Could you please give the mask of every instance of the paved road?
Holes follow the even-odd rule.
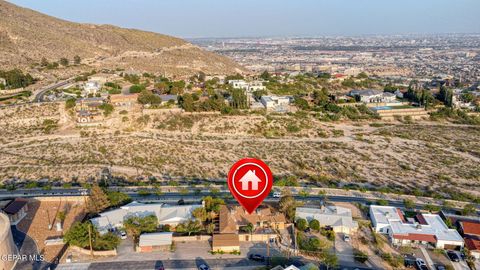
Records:
[[[73,78],[71,78],[66,80],[50,85],[45,87],[39,90],[35,94],[33,101],[36,102],[43,102],[43,100],[45,93],[49,91],[66,85],[72,82],[73,80]]]
[[[199,193],[195,192],[187,194],[183,194],[176,192],[168,192],[161,195],[153,195],[143,196],[138,194],[138,190],[142,190],[142,187],[130,187],[126,188],[120,187],[112,187],[113,190],[119,190],[128,194],[135,200],[140,201],[154,201],[168,203],[176,203],[180,200],[183,200],[187,203],[191,203],[200,202],[203,197],[208,195],[227,198],[231,197],[230,192],[223,190],[218,193],[212,193],[206,189]],[[66,196],[82,196],[88,194],[88,190],[81,188],[60,188],[56,189],[47,190],[39,189],[25,189],[10,191],[4,190],[0,190],[0,199],[12,199],[18,197],[35,197]],[[328,200],[334,202],[368,203],[373,201],[370,199],[361,197],[333,195],[327,195]],[[321,195],[311,195],[307,196],[295,195],[294,196],[298,201],[314,202],[324,197]],[[387,200],[390,206],[399,207],[404,207],[403,201],[393,200]],[[269,202],[273,202],[278,201],[278,198],[274,198],[270,196],[264,201]],[[426,204],[421,203],[417,203],[417,207],[421,207]],[[457,211],[462,209],[453,209]],[[230,200],[234,201],[233,198]]]

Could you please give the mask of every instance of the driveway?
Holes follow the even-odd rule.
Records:
[[[22,260],[18,261],[14,269],[17,270],[31,270],[42,269],[48,264],[38,261],[30,260],[30,256],[35,256],[39,257],[39,254],[37,246],[34,240],[24,233],[16,228],[16,226],[12,226],[11,229],[14,242],[21,255],[26,255],[27,260]]]
[[[339,259],[340,263],[351,263],[355,262],[354,257],[354,249],[351,245],[351,242],[347,242],[343,240],[344,238],[344,234],[342,233],[338,233],[335,238],[335,250],[336,254]]]

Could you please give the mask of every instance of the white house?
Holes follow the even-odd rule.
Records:
[[[166,225],[175,226],[192,218],[192,211],[196,208],[201,207],[201,205],[178,205],[172,206],[160,203],[156,204],[146,204],[135,202],[130,203],[117,209],[101,213],[99,217],[94,218],[90,220],[100,233],[106,233],[108,230],[122,227],[124,221],[131,217],[144,217],[152,215],[157,217],[159,225]]]
[[[238,181],[242,183],[242,190],[258,190],[258,184],[263,181],[257,177],[255,173],[255,170],[250,170]],[[250,187],[251,185],[251,189]]]
[[[85,83],[84,90],[86,91],[87,95],[91,94],[96,95],[99,90],[100,90],[101,86],[97,81],[89,81]]]
[[[396,94],[374,90],[353,90],[348,93],[348,96],[353,97],[358,97],[359,101],[365,103],[388,103],[395,102],[397,97],[396,98]]]
[[[447,249],[459,249],[464,247],[464,241],[458,232],[454,229],[450,229],[443,221],[440,215],[419,213],[414,217],[410,218],[406,218],[400,209],[394,207],[370,205],[370,216],[375,232],[386,234],[394,245],[430,245],[436,248]]]
[[[253,92],[261,90],[266,90],[266,87],[263,85],[263,81],[257,81],[247,82],[244,80],[229,80],[228,84],[229,83],[232,87],[239,89],[242,89],[246,91],[247,92]]]
[[[277,110],[275,111],[287,110],[287,108],[290,103],[290,98],[285,96],[262,96],[261,98],[261,102],[266,109],[269,110]]]
[[[296,207],[295,219],[305,219],[309,222],[314,219],[319,221],[321,227],[331,227],[335,232],[340,233],[344,233],[349,234],[357,230],[358,226],[358,223],[352,219],[352,213],[350,209],[342,207],[334,206],[323,206],[318,208],[308,207]]]

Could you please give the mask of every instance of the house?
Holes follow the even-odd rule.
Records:
[[[212,251],[217,252],[231,252],[240,251],[240,243],[238,234],[214,234],[212,238]]]
[[[268,110],[280,111],[284,111],[288,110],[288,106],[290,103],[290,98],[285,96],[262,96],[260,102],[261,100],[262,105]]]
[[[158,233],[149,233],[141,234],[139,238],[138,250],[139,252],[143,252],[162,251],[169,250],[172,244],[173,234],[172,232],[162,232]]]
[[[254,232],[262,233],[264,229],[269,228],[277,230],[284,230],[286,221],[285,215],[274,210],[272,207],[260,206],[254,213],[250,214],[242,207],[238,206],[231,206],[221,205],[219,212],[219,233],[238,233],[243,228],[251,224],[253,225]]]
[[[255,170],[250,170],[238,181],[242,183],[242,190],[258,190],[258,184],[263,181],[257,177],[255,173]]]
[[[480,222],[466,221],[458,221],[459,225],[460,231],[464,237],[469,238],[480,240]]]
[[[136,104],[138,99],[139,94],[135,93],[133,94],[117,94],[111,95],[109,96],[111,104],[118,107],[130,107]]]
[[[480,260],[480,240],[468,238],[465,239],[465,244],[466,248],[470,251],[471,255],[477,259],[478,260]]]
[[[430,245],[435,248],[446,249],[461,249],[464,245],[463,239],[457,231],[448,227],[439,215],[419,213],[415,216],[411,218],[406,218],[400,209],[394,207],[386,206],[370,205],[370,216],[375,232],[387,235],[394,245]]]
[[[230,84],[233,88],[242,89],[249,93],[251,93],[257,91],[266,90],[266,88],[263,81],[257,81],[247,82],[243,80],[229,80],[229,86]]]
[[[329,227],[337,233],[341,233],[350,234],[356,231],[358,227],[358,223],[352,219],[352,213],[350,209],[342,207],[336,206],[323,206],[318,208],[300,207],[296,209],[295,219],[305,219],[309,222],[312,220],[318,220],[321,227]]]
[[[458,221],[460,231],[463,236],[465,241],[465,245],[467,248],[471,253],[471,255],[480,260],[480,222],[471,221],[467,221],[463,220],[464,221]]]
[[[348,96],[356,98],[359,101],[365,103],[388,103],[395,102],[396,100],[396,94],[374,90],[353,90],[348,93]]]
[[[89,81],[85,83],[84,88],[85,91],[87,95],[95,95],[100,91],[101,87],[101,85],[96,81]]]
[[[144,217],[152,215],[156,216],[159,225],[168,225],[173,227],[192,218],[192,211],[196,208],[201,207],[201,205],[178,205],[172,206],[161,203],[153,204],[145,204],[136,202],[132,202],[117,209],[101,213],[99,217],[94,218],[90,220],[100,233],[105,233],[112,229],[118,228],[122,227],[125,220],[131,217]]]
[[[20,198],[16,198],[8,203],[3,207],[2,212],[6,214],[8,216],[11,225],[16,225],[27,215],[28,207],[28,202],[26,199]]]
[[[101,113],[100,108],[105,102],[104,98],[95,97],[93,98],[85,98],[77,100],[75,108],[77,119],[77,123],[83,124],[85,123],[89,123],[97,121],[101,119]]]

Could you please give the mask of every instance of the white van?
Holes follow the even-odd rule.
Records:
[[[276,190],[273,194],[273,197],[276,198],[280,198],[281,196],[281,192],[277,191]]]

